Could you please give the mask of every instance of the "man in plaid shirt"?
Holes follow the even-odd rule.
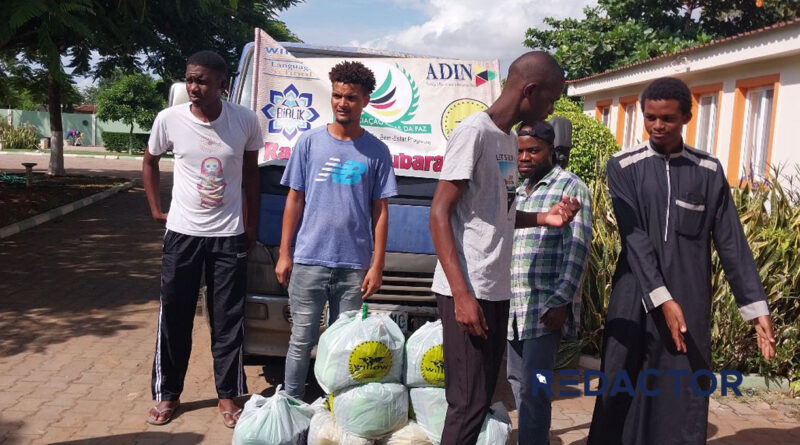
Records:
[[[518,131],[518,168],[524,182],[517,190],[517,211],[545,212],[567,195],[577,197],[583,206],[568,226],[562,228],[538,227],[515,230],[511,271],[513,296],[510,303],[508,341],[507,373],[518,409],[519,444],[548,444],[551,415],[551,399],[542,391],[532,391],[533,370],[547,370],[552,372],[561,336],[572,337],[577,336],[581,295],[581,281],[588,258],[592,227],[590,195],[587,186],[575,175],[554,164],[554,129],[547,122],[537,122],[531,125],[524,124]]]

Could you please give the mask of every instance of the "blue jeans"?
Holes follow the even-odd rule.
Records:
[[[305,385],[309,368],[311,351],[317,342],[319,334],[320,319],[327,300],[329,308],[329,325],[337,319],[340,312],[360,309],[362,302],[361,286],[367,270],[357,269],[333,268],[295,263],[293,268],[288,289],[292,323],[291,333],[285,368],[284,389],[289,395],[301,400],[305,393]]]
[[[533,371],[537,369],[553,371],[562,331],[555,331],[540,337],[523,340],[515,340],[509,341],[507,360],[507,376],[513,392],[518,410],[518,444],[548,445],[551,420],[551,400],[544,392],[539,390],[534,395],[532,388]]]

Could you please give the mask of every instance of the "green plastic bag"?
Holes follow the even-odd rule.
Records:
[[[475,445],[506,445],[511,434],[512,430],[511,420],[502,402],[497,402],[491,406],[482,426],[480,434]]]
[[[436,387],[424,387],[420,388],[412,388],[408,391],[415,418],[420,427],[424,430],[428,438],[433,444],[438,445],[441,441],[441,437],[447,409],[447,403],[445,395],[445,389]]]
[[[406,358],[404,368],[404,383],[409,387],[424,387],[429,386],[444,387],[443,331],[440,319],[434,322],[427,322],[410,336],[406,343]]]
[[[308,404],[297,400],[288,395],[278,385],[276,393],[272,397],[266,398],[258,394],[253,394],[250,399],[246,402],[233,433],[232,445],[296,445],[302,441],[309,427],[314,411]]]
[[[314,369],[316,378],[321,388],[328,394],[335,394],[349,387],[361,384],[375,382],[401,382],[405,339],[401,330],[386,314],[368,314],[366,303],[360,311],[351,311],[343,313],[320,337]]]
[[[402,427],[408,422],[408,390],[402,384],[394,383],[368,383],[353,387],[333,396],[333,415],[336,423],[349,433],[365,438],[376,439]]]

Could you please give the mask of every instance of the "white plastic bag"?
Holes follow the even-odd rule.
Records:
[[[310,406],[289,396],[278,386],[276,392],[272,397],[266,398],[258,394],[253,394],[245,404],[239,419],[234,430],[232,441],[232,445],[297,445],[308,430],[313,412]]]
[[[480,434],[475,445],[506,445],[511,434],[512,430],[511,420],[502,402],[497,402],[491,406],[482,426]]]
[[[320,337],[314,369],[315,375],[320,386],[326,393],[337,393],[346,388],[360,384],[372,382],[401,382],[405,339],[401,330],[386,314],[371,314],[367,316],[366,303],[361,311],[351,311],[343,313]]]
[[[404,427],[394,432],[390,435],[381,439],[376,443],[379,445],[432,445],[432,442],[428,438],[426,433],[422,427],[411,419]]]
[[[372,445],[374,441],[349,434],[336,424],[331,413],[327,411],[322,411],[315,414],[311,420],[308,435],[308,445]]]
[[[434,322],[428,322],[412,334],[406,342],[406,359],[404,369],[404,381],[407,387],[420,387],[429,386],[444,387],[443,333],[441,319]]]
[[[445,395],[445,389],[436,387],[423,387],[409,389],[409,396],[416,421],[425,432],[429,440],[434,444],[438,445],[441,441],[441,437],[447,409],[447,403]]]
[[[332,412],[337,424],[350,433],[362,437],[375,439],[400,428],[408,422],[408,391],[402,384],[392,383],[369,383],[350,388],[333,397]]]

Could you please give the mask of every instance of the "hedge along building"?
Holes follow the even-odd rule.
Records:
[[[795,165],[800,165],[800,150],[795,149],[800,111],[800,19],[796,19],[621,67],[595,75],[568,82],[568,95],[584,97],[584,113],[594,117],[608,127],[622,149],[630,149],[648,138],[644,128],[640,102],[640,94],[650,81],[663,76],[677,77],[688,84],[692,92],[692,120],[684,128],[684,139],[687,144],[714,154],[726,168],[726,174],[731,185],[737,185],[745,177],[763,180],[773,166],[783,166],[786,173],[793,173]]]

